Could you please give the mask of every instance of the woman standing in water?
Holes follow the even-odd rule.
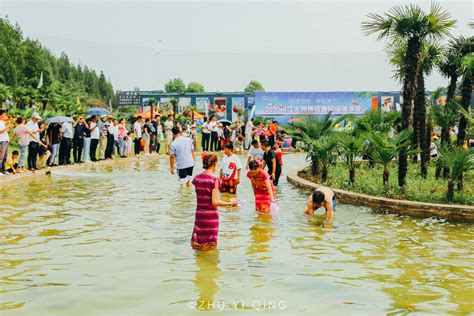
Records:
[[[249,171],[247,175],[251,182],[255,196],[255,200],[256,210],[260,212],[269,213],[271,209],[271,203],[275,201],[275,188],[271,180],[270,176],[264,169],[260,168],[259,164],[256,160],[252,160],[249,164]]]
[[[205,171],[194,178],[192,182],[195,187],[197,202],[194,228],[191,240],[191,245],[194,249],[201,250],[210,250],[216,248],[217,244],[218,236],[219,221],[218,206],[237,206],[239,201],[229,202],[219,200],[219,180],[214,174],[218,165],[217,155],[213,154],[207,154],[203,159],[203,166]]]

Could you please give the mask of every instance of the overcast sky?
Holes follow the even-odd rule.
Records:
[[[400,90],[399,85],[393,79],[383,42],[377,42],[375,36],[363,36],[360,25],[369,12],[382,13],[394,5],[410,2],[406,1],[230,1],[122,1],[104,0],[48,1],[0,0],[0,13],[21,26],[25,36],[37,38],[57,56],[64,50],[74,63],[90,66],[98,71],[103,70],[117,89],[128,90],[138,86],[141,90],[160,89],[169,78],[180,77],[186,82],[195,81],[202,83],[208,91],[241,91],[251,79],[260,80],[268,91],[329,91]],[[458,22],[452,34],[473,35],[467,24],[474,16],[473,1],[440,1]],[[427,88],[432,89],[447,83],[436,72],[428,79]],[[431,1],[410,1],[428,9]]]

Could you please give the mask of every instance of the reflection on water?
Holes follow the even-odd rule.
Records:
[[[2,187],[0,197],[0,310],[7,314],[109,314],[120,315],[170,313],[198,313],[202,310],[230,312],[243,309],[258,312],[341,314],[404,314],[409,312],[466,314],[474,312],[473,274],[474,256],[472,247],[474,226],[431,219],[422,220],[377,213],[364,208],[340,205],[332,223],[325,223],[322,216],[310,218],[302,214],[307,195],[286,183],[283,176],[277,194],[280,206],[280,213],[274,217],[255,213],[251,186],[246,179],[239,187],[239,197],[247,201],[242,208],[221,208],[218,251],[206,253],[193,250],[189,245],[194,220],[195,198],[193,190],[179,190],[176,178],[169,174],[167,160],[161,159],[118,164],[113,167],[92,166],[89,170],[63,171]],[[285,155],[285,169],[299,168],[304,162],[304,156]]]
[[[256,223],[250,228],[250,232],[251,240],[248,250],[246,254],[251,255],[259,253],[270,253],[271,251],[269,242],[272,240],[275,228],[273,228],[271,223],[272,219],[272,216],[268,214],[257,214],[256,219]],[[267,257],[263,256],[264,257],[260,257],[260,260],[263,260]]]
[[[195,251],[196,265],[198,269],[195,276],[195,288],[199,296],[196,303],[196,308],[200,310],[207,310],[222,309],[223,305],[215,299],[215,295],[218,293],[219,287],[216,280],[222,273],[221,269],[218,267],[219,261],[219,250],[212,250],[207,252]]]

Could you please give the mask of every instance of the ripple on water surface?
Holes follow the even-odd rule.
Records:
[[[246,202],[240,209],[220,208],[219,250],[207,253],[195,252],[190,248],[189,241],[193,226],[195,199],[193,190],[178,190],[176,178],[169,174],[166,158],[154,161],[141,161],[109,167],[94,166],[87,170],[53,172],[51,176],[40,177],[1,188],[0,203],[2,207],[0,230],[2,259],[0,263],[0,310],[6,313],[25,314],[155,314],[159,312],[194,313],[198,308],[231,311],[254,311],[292,313],[358,314],[362,315],[411,312],[467,314],[473,312],[473,226],[433,219],[422,220],[374,212],[367,208],[339,205],[334,222],[326,226],[320,217],[309,218],[302,214],[307,194],[289,185],[283,177],[277,193],[281,213],[273,217],[255,214],[252,190],[247,178],[243,180],[238,193]],[[285,155],[284,170],[302,167],[304,163],[303,155]]]

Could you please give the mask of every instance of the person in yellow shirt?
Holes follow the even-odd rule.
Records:
[[[10,173],[15,174],[17,173],[19,153],[16,149],[12,152],[12,156],[7,161],[5,166],[5,170]]]

